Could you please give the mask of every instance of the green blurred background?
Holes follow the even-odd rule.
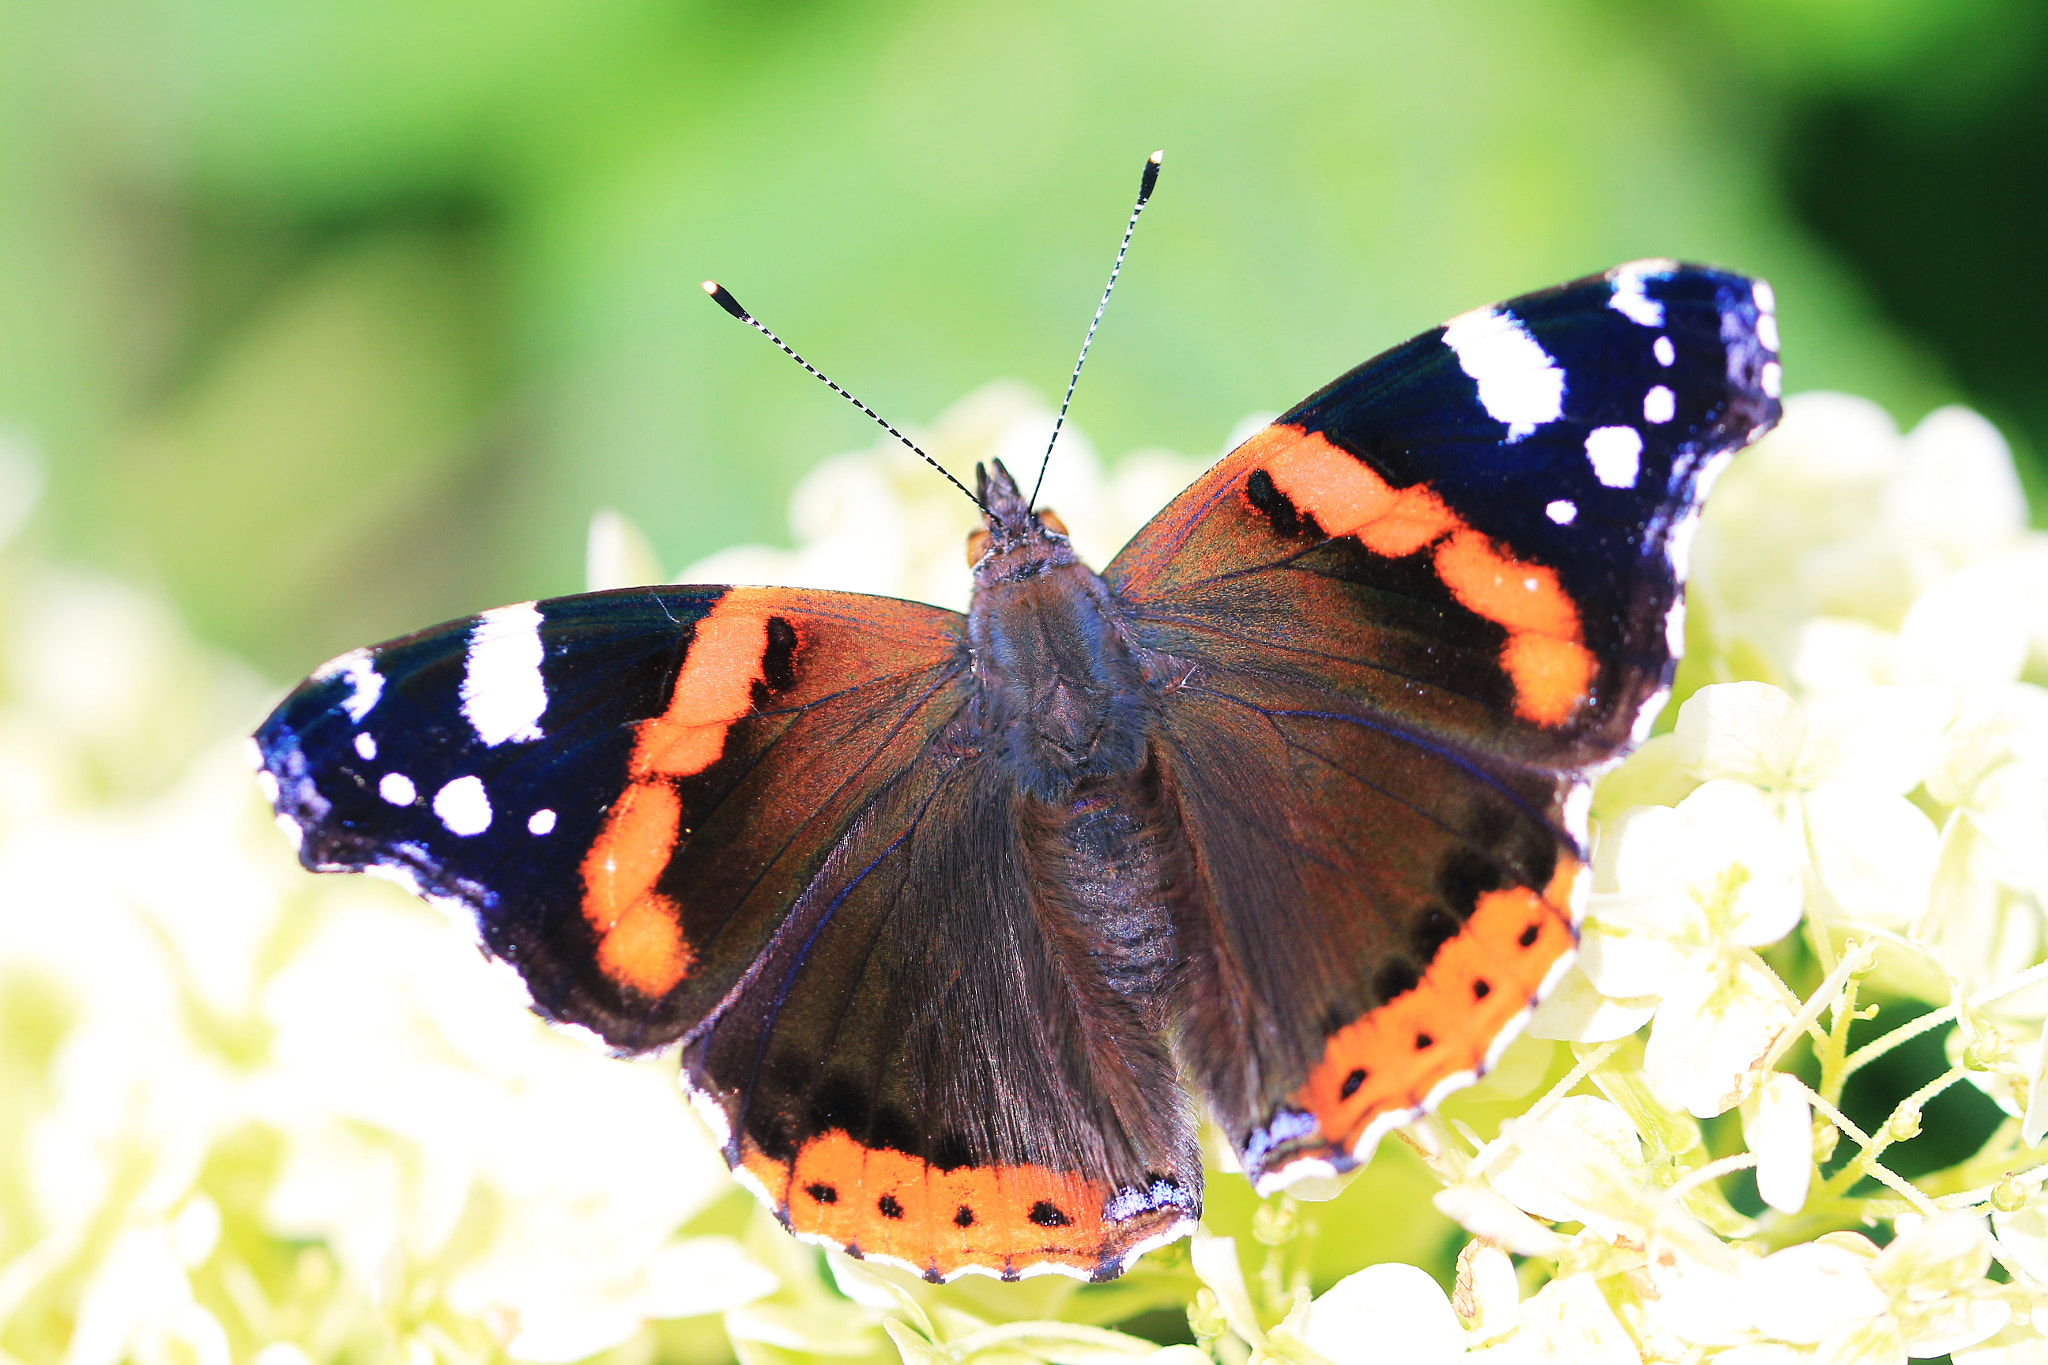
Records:
[[[501,601],[577,590],[588,513],[615,505],[639,520],[671,566],[737,540],[782,540],[787,490],[821,456],[870,443],[871,428],[698,295],[714,274],[797,346],[899,423],[921,423],[982,382],[1014,375],[1057,397],[1148,150],[1167,148],[1166,171],[1074,412],[1110,457],[1145,444],[1212,452],[1244,414],[1283,407],[1367,355],[1469,306],[1647,254],[1705,258],[1770,276],[1781,300],[1789,388],[1841,387],[1879,398],[1905,421],[1954,398],[1986,409],[2026,451],[2048,445],[2041,230],[2048,117],[2048,10],[2036,0],[1454,0],[1425,3],[970,3],[882,0],[0,0],[0,424],[48,467],[44,549],[162,587],[201,630],[283,679],[348,646]]]

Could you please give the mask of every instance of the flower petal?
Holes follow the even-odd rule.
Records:
[[[1464,1354],[1465,1335],[1447,1297],[1432,1277],[1418,1267],[1402,1263],[1374,1264],[1345,1277],[1314,1300],[1303,1337],[1305,1343],[1340,1365],[1361,1365],[1380,1360],[1395,1360],[1423,1365],[1442,1365]]]
[[[1480,1337],[1488,1337],[1510,1328],[1513,1324],[1520,1297],[1516,1271],[1508,1252],[1500,1246],[1483,1239],[1476,1238],[1467,1242],[1457,1258],[1456,1280],[1452,1301],[1455,1313]]]
[[[1757,1158],[1756,1179],[1759,1196],[1772,1208],[1792,1214],[1804,1207],[1813,1170],[1813,1139],[1811,1105],[1805,1088],[1795,1077],[1774,1071],[1743,1106],[1742,1123],[1746,1145]]]
[[[1577,1365],[1639,1365],[1641,1357],[1633,1341],[1601,1293],[1597,1282],[1588,1274],[1573,1274],[1552,1281],[1521,1306],[1519,1330],[1511,1342],[1527,1348],[1533,1361]]]
[[[1785,691],[1762,682],[1737,682],[1703,687],[1682,705],[1674,732],[1689,769],[1702,778],[1727,778],[1769,788],[1786,782],[1793,773],[1805,735],[1806,721],[1800,705]]]
[[[1580,970],[1570,971],[1537,1008],[1523,1031],[1527,1037],[1585,1042],[1602,1042],[1632,1034],[1653,1016],[1659,1002],[1653,997],[1615,999],[1600,993]]]
[[[1831,780],[1900,796],[1921,784],[1941,749],[1953,709],[1953,688],[1924,685],[1863,688],[1813,701],[1807,707],[1807,731],[1794,772],[1795,785],[1809,788]]]
[[[1816,875],[1834,910],[1847,918],[1893,927],[1906,925],[1925,905],[1938,854],[1938,832],[1928,816],[1904,797],[1840,783],[1826,783],[1807,793],[1801,801]]]
[[[1889,1297],[1873,1282],[1870,1263],[1842,1248],[1819,1242],[1794,1245],[1743,1267],[1742,1276],[1747,1293],[1749,1314],[1757,1332],[1776,1340],[1806,1344],[1816,1343],[1846,1325],[1880,1317],[1889,1307]]]
[[[1645,1076],[1662,1099],[1699,1117],[1712,1117],[1736,1105],[1756,1084],[1758,1067],[1793,1014],[1761,963],[1736,958],[1711,973],[1696,974],[1681,980],[1664,1000],[1652,1025],[1644,1063]]]
[[[1896,1294],[1917,1296],[1959,1292],[1981,1281],[1991,1263],[1993,1240],[1982,1215],[1951,1209],[1914,1223],[1903,1217],[1898,1220],[1898,1236],[1879,1255],[1871,1270],[1875,1280]]]

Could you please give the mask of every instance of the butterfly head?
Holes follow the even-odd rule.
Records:
[[[967,545],[967,562],[975,570],[978,582],[1032,576],[1057,565],[1075,562],[1064,523],[1050,510],[1033,511],[1006,467],[998,459],[990,466],[976,465],[977,492],[984,509],[985,526],[970,533]]]

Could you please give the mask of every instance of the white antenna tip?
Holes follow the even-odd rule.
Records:
[[[1155,166],[1160,165],[1163,161],[1163,149],[1153,151],[1148,160]]]
[[[719,285],[714,281],[708,279],[702,282],[701,287],[706,294],[715,297],[719,290]]]

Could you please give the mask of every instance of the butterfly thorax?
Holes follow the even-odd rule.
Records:
[[[1067,539],[1028,511],[999,462],[982,484],[990,504],[988,549],[975,566],[975,592],[969,613],[968,644],[976,684],[975,713],[978,724],[1024,792],[1043,800],[1064,801],[1080,783],[1135,773],[1143,764],[1153,694],[1145,669],[1119,626],[1117,604],[1103,580],[1076,558]]]

